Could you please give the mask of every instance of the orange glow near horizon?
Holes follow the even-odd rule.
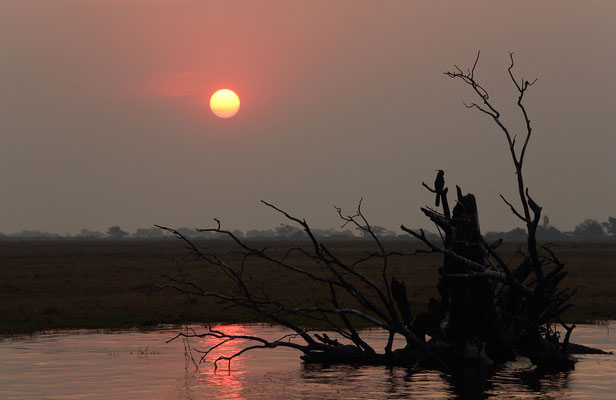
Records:
[[[210,99],[210,107],[213,113],[217,116],[221,118],[229,118],[235,115],[238,111],[240,106],[240,102],[239,98],[236,93],[231,90],[227,89],[220,89],[213,94]]]

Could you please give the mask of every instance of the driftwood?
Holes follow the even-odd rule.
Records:
[[[501,120],[499,111],[491,104],[488,92],[474,79],[479,54],[472,68],[465,72],[457,67],[446,76],[461,80],[471,88],[481,101],[465,105],[490,117],[505,136],[515,169],[521,211],[503,197],[510,210],[526,225],[528,235],[522,262],[512,266],[497,255],[499,242],[487,243],[481,235],[476,197],[456,186],[456,203],[451,211],[442,170],[436,182],[438,187],[423,186],[436,195],[442,211],[426,207],[420,209],[444,234],[439,244],[430,239],[423,230],[415,231],[401,225],[401,229],[420,241],[424,246],[402,253],[389,253],[362,212],[360,202],[356,213],[347,216],[337,207],[343,225],[355,226],[374,242],[378,250],[355,262],[347,262],[330,251],[327,244],[316,237],[306,221],[291,215],[272,204],[263,202],[303,229],[310,243],[308,248],[296,247],[287,251],[301,253],[312,263],[324,267],[317,269],[291,263],[286,256],[281,257],[266,249],[256,248],[222,227],[218,220],[217,227],[199,230],[225,235],[235,242],[244,260],[240,265],[230,265],[223,254],[200,249],[174,229],[163,227],[185,241],[191,253],[208,266],[222,269],[237,288],[231,293],[223,293],[172,277],[161,288],[170,288],[195,295],[215,298],[230,304],[250,309],[295,332],[277,340],[266,340],[260,337],[231,335],[218,330],[179,334],[185,337],[211,337],[219,340],[218,344],[202,353],[204,360],[213,349],[231,341],[241,341],[246,345],[239,352],[218,358],[214,363],[227,362],[247,351],[260,348],[289,347],[300,351],[305,362],[369,364],[416,366],[450,371],[472,368],[486,369],[521,356],[528,357],[540,370],[566,370],[574,368],[573,352],[588,350],[568,342],[574,327],[564,323],[560,315],[569,308],[572,291],[558,289],[567,271],[550,247],[538,247],[535,236],[542,210],[524,184],[523,165],[532,130],[523,99],[532,82],[516,79],[513,74],[513,54],[508,73],[518,92],[517,104],[525,122],[521,149],[516,148],[516,137]],[[274,266],[299,275],[305,279],[329,287],[330,297],[302,307],[284,305],[269,296],[264,290],[251,287],[244,272],[254,257]],[[432,299],[425,313],[414,315],[410,308],[405,283],[388,273],[388,259],[393,256],[407,256],[419,253],[441,253],[443,258],[438,285],[439,299]],[[389,339],[383,349],[375,349],[364,340],[355,320],[387,331]],[[381,260],[380,279],[375,281],[355,267],[372,258]],[[315,320],[329,328],[314,330],[295,324],[298,315]],[[404,345],[396,350],[393,345],[395,336],[404,338]]]

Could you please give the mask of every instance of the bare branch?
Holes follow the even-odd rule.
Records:
[[[530,221],[525,217],[520,214],[510,202],[506,200],[502,194],[500,194],[501,199],[509,206],[513,214],[517,216],[518,218],[527,223]]]

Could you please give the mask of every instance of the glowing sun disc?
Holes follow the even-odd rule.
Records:
[[[211,96],[210,101],[210,107],[213,113],[217,116],[223,118],[229,118],[235,115],[238,111],[240,106],[240,102],[239,98],[236,93],[231,90],[227,89],[222,89],[217,91]]]

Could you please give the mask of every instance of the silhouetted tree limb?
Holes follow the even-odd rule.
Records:
[[[324,336],[310,336],[307,330],[287,321],[283,315],[296,315],[311,316],[316,314],[340,316],[345,328],[332,328],[338,333],[352,342],[357,350],[375,356],[371,360],[380,363],[403,363],[406,358],[391,359],[393,335],[400,333],[428,364],[444,366],[425,344],[410,330],[411,316],[408,304],[405,305],[399,301],[406,296],[404,288],[401,292],[401,286],[396,287],[396,302],[391,294],[359,271],[353,268],[332,254],[325,245],[310,234],[310,228],[306,222],[292,216],[269,203],[263,203],[282,213],[287,218],[300,224],[311,239],[313,252],[301,251],[312,259],[327,266],[332,275],[327,276],[319,275],[285,261],[286,255],[280,260],[271,256],[265,250],[253,248],[229,231],[223,229],[217,220],[217,227],[203,230],[224,234],[231,237],[243,250],[246,256],[253,256],[270,261],[276,265],[314,280],[328,284],[332,295],[331,306],[289,307],[254,292],[239,273],[214,253],[200,250],[185,237],[178,235],[181,240],[185,241],[196,257],[223,270],[236,284],[239,290],[239,295],[224,295],[216,292],[204,290],[193,283],[168,277],[169,282],[159,288],[173,288],[182,292],[207,297],[214,297],[238,305],[250,308],[295,331],[307,343],[302,347],[296,347],[304,352],[307,359],[325,360],[323,354],[335,361],[340,355],[339,343],[334,345],[333,341],[323,340]],[[348,316],[354,316],[391,332],[384,354],[391,356],[378,355],[362,338],[351,322]],[[353,307],[344,307],[340,305],[336,293],[336,288],[346,291],[364,310]],[[341,217],[344,222],[361,225],[370,233],[370,225],[359,209],[355,215]],[[351,277],[365,285],[377,294],[381,304],[374,303],[355,282],[350,281]],[[371,235],[374,241],[380,243],[379,251],[371,256],[387,259],[390,255],[384,249],[377,236]],[[382,278],[390,285],[385,261],[382,268]],[[176,234],[174,228],[160,227],[170,232]],[[349,349],[344,347],[344,357],[349,357]],[[357,361],[361,358],[356,354],[352,358]],[[402,307],[402,315],[396,307]]]
[[[522,79],[518,82],[513,74],[514,62],[513,53],[509,52],[510,60],[510,65],[508,69],[508,73],[518,92],[517,104],[521,112],[525,122],[525,127],[524,142],[520,151],[516,151],[515,141],[517,136],[512,136],[508,127],[502,122],[500,113],[490,101],[488,93],[476,80],[474,75],[480,54],[478,51],[472,70],[465,73],[455,65],[456,71],[451,71],[445,72],[445,75],[455,79],[460,79],[472,88],[473,90],[481,99],[486,108],[481,107],[475,103],[470,105],[464,104],[469,108],[476,108],[485,114],[489,115],[505,135],[516,171],[519,197],[523,208],[523,217],[518,213],[512,205],[503,198],[503,199],[510,207],[516,216],[525,221],[527,227],[528,243],[528,250],[534,264],[538,264],[538,257],[536,249],[536,232],[538,224],[531,216],[527,192],[523,179],[522,169],[527,148],[532,132],[532,126],[526,109],[523,103],[524,96],[529,87],[535,83],[536,79],[531,82]],[[540,269],[535,268],[535,273],[540,273]]]

